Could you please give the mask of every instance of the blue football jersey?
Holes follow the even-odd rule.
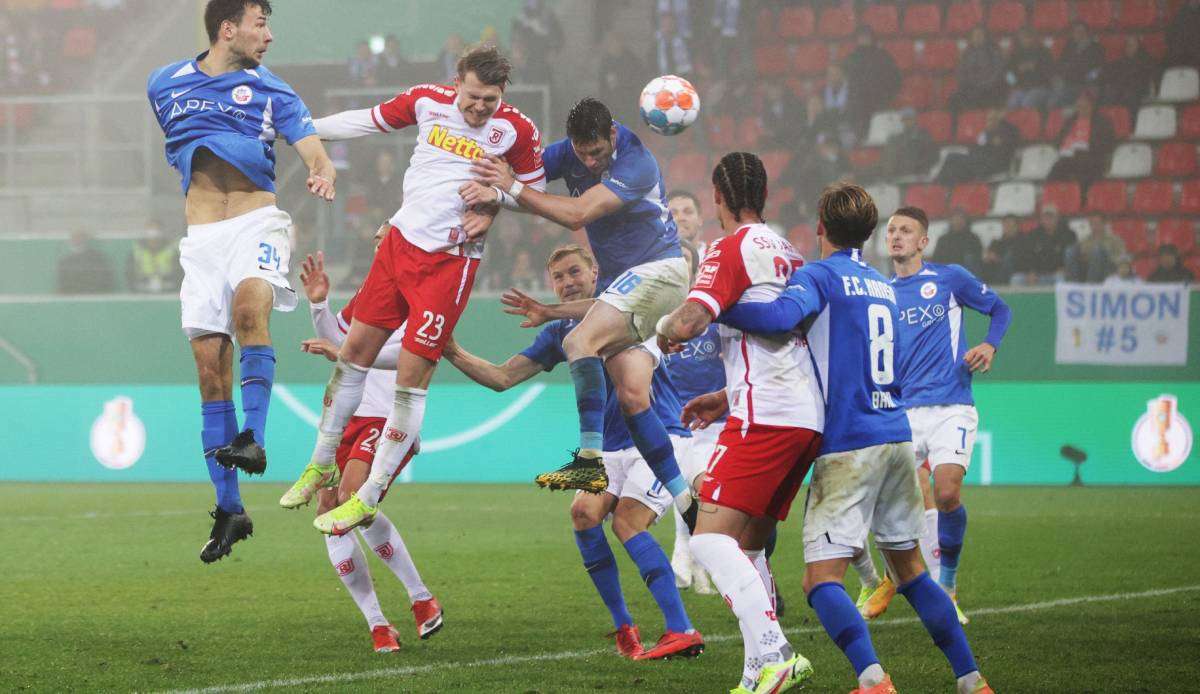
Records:
[[[685,343],[682,351],[664,356],[663,362],[682,404],[700,395],[723,390],[725,386],[725,371],[720,348],[721,343],[718,326],[714,323],[701,335]],[[725,421],[724,417],[717,421]]]
[[[902,377],[902,395],[907,406],[974,404],[971,388],[972,374],[962,359],[967,350],[962,311],[963,305],[991,316],[1005,304],[997,295],[962,266],[925,263],[917,273],[906,278],[892,277],[891,284],[895,288],[900,312],[898,340],[900,358],[898,365]],[[1003,311],[1002,326],[993,325],[993,329],[999,328],[999,338],[1007,327],[1007,311]],[[994,345],[998,347],[999,339],[990,336]]]
[[[675,223],[667,207],[663,178],[656,159],[635,134],[618,123],[616,144],[610,168],[599,176],[593,175],[576,156],[569,140],[565,139],[550,144],[542,154],[547,180],[563,179],[571,196],[578,197],[597,184],[604,185],[626,204],[621,210],[596,220],[586,226],[589,243],[599,265],[598,291],[602,291],[624,271],[640,264],[682,256]]]
[[[180,172],[182,189],[186,193],[190,185],[192,161],[195,150],[202,146],[235,167],[262,190],[274,192],[275,166],[274,142],[278,134],[289,144],[316,133],[310,112],[292,88],[263,66],[211,76],[203,72],[196,63],[207,54],[202,54],[195,59],[172,63],[153,72],[148,80],[147,95],[166,139],[165,150],[168,163]]]
[[[651,388],[651,408],[664,425],[670,435],[690,437],[691,433],[681,422],[682,404],[664,365],[660,364],[653,374]],[[547,325],[539,333],[532,344],[520,353],[549,371],[558,364],[568,361],[562,346],[563,339],[579,322],[571,320],[558,320]],[[625,423],[613,385],[605,372],[607,395],[604,416],[603,447],[605,451],[616,451],[633,447],[634,443]]]

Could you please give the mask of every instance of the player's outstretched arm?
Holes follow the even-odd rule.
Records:
[[[467,351],[451,339],[443,351],[443,356],[456,368],[475,382],[498,392],[502,392],[531,378],[544,370],[542,366],[522,354],[514,355],[501,365],[494,364]]]
[[[722,390],[697,396],[685,404],[681,412],[681,422],[691,430],[704,429],[727,414],[729,409],[726,390]]]
[[[724,313],[717,321],[746,332],[763,334],[788,332],[797,326],[805,316],[802,307],[788,298],[786,293],[773,301],[736,304]]]
[[[335,196],[335,189],[336,171],[318,135],[311,135],[295,141],[294,146],[309,170],[307,185],[309,191],[312,195],[331,202]]]
[[[709,309],[699,302],[692,300],[687,300],[671,313],[660,319],[656,327],[658,335],[658,346],[665,353],[676,352],[680,350],[683,344],[705,332],[712,321],[713,317]]]
[[[473,161],[472,172],[479,183],[505,191],[524,208],[532,212],[572,230],[580,228],[602,217],[618,211],[626,204],[604,184],[597,184],[576,198],[549,194],[518,182],[507,163],[496,157],[489,157]]]
[[[373,109],[358,109],[340,112],[314,120],[313,125],[320,139],[332,141],[351,139],[368,135],[382,133],[372,116]]]
[[[563,319],[572,320],[582,320],[596,299],[585,299],[556,304],[545,304],[540,302],[516,288],[511,288],[502,294],[501,301],[505,306],[504,312],[513,315],[518,315],[526,317],[519,327],[528,328],[537,327],[550,321]]]

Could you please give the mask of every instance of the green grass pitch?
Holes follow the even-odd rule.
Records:
[[[219,564],[203,566],[196,556],[209,529],[207,485],[55,485],[6,483],[2,488],[6,518],[0,577],[0,690],[53,692],[288,689],[309,692],[724,692],[740,677],[741,648],[735,621],[719,597],[684,594],[692,619],[709,640],[707,651],[697,660],[635,663],[619,659],[612,650],[608,616],[582,568],[566,516],[570,496],[521,486],[415,485],[397,488],[383,506],[399,527],[427,583],[446,608],[447,626],[429,641],[417,641],[403,588],[374,558],[370,565],[386,613],[404,634],[400,653],[373,654],[365,623],[330,567],[310,509],[290,512],[275,507],[283,485],[246,484],[243,493],[256,524],[255,535]],[[964,495],[971,516],[960,576],[961,602],[973,620],[966,630],[984,673],[998,692],[1177,692],[1200,688],[1200,562],[1194,540],[1200,533],[1200,493],[1190,488],[967,488]],[[820,629],[801,592],[802,561],[798,516],[784,526],[774,567],[789,607],[783,621],[794,646],[813,661],[816,673],[804,692],[847,692],[854,684],[848,663]],[[902,598],[871,629],[878,652],[901,692],[952,692],[953,674]],[[610,533],[628,600],[646,641],[653,642],[662,630],[661,618],[633,566]],[[655,531],[669,554],[673,527],[663,522]]]

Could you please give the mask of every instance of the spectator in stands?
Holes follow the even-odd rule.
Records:
[[[82,230],[71,233],[68,243],[68,252],[59,259],[57,269],[57,290],[59,294],[89,294],[110,293],[116,290],[115,278],[111,261],[107,254],[94,246],[92,235]]]
[[[551,68],[564,42],[564,33],[558,17],[545,0],[525,0],[520,12],[512,22],[510,40],[514,54],[520,51],[525,65],[521,75],[522,81],[534,84],[546,84],[550,82]]]
[[[601,101],[610,107],[615,118],[626,123],[632,123],[629,117],[636,116],[634,99],[629,98],[629,81],[632,75],[646,75],[646,66],[638,56],[630,50],[623,32],[612,30],[602,35],[602,55],[599,62],[599,91]]]
[[[349,256],[350,266],[341,286],[350,291],[356,291],[365,279],[373,260],[375,251],[375,236],[381,224],[391,224],[387,220],[387,214],[382,207],[369,207],[366,215],[358,220],[346,252]]]
[[[355,54],[349,62],[348,67],[349,77],[352,83],[357,86],[373,87],[377,85],[379,60],[373,53],[367,41],[361,41],[356,46]]]
[[[515,255],[509,281],[510,286],[526,291],[535,291],[541,288],[541,273],[534,267],[529,249],[521,248]]]
[[[1004,118],[1005,111],[997,107],[988,111],[984,129],[978,135],[976,144],[970,147],[966,153],[956,152],[948,154],[938,174],[938,181],[946,183],[954,183],[973,180],[982,180],[994,175],[1008,170],[1013,155],[1020,142],[1020,131]]]
[[[919,126],[914,109],[905,109],[901,115],[902,129],[891,136],[882,148],[879,170],[880,175],[884,178],[896,178],[920,175],[925,177],[937,158],[938,150],[929,134]]]
[[[149,224],[145,237],[135,241],[126,264],[126,280],[129,291],[136,293],[160,293],[177,291],[182,278],[176,244],[168,243],[161,228],[156,224]]]
[[[1147,278],[1147,282],[1183,282],[1190,283],[1196,281],[1193,273],[1182,264],[1178,248],[1173,244],[1165,244],[1159,247],[1158,256],[1158,263],[1156,267]]]
[[[0,85],[8,89],[18,89],[23,86],[24,78],[24,63],[22,57],[22,33],[13,23],[8,14],[0,12]]]
[[[383,50],[378,57],[377,79],[380,84],[386,86],[397,86],[407,84],[409,80],[409,66],[401,52],[399,38],[394,34],[389,34],[385,37]]]
[[[984,282],[994,285],[1005,285],[1010,283],[1012,275],[1012,250],[1020,235],[1019,221],[1015,216],[1009,215],[1002,220],[1002,237],[993,240],[988,246],[984,254],[983,266],[979,276]]]
[[[1141,283],[1143,280],[1136,273],[1133,267],[1132,258],[1127,255],[1117,258],[1115,271],[1106,278],[1104,284],[1112,284],[1128,282],[1131,283]]]
[[[1130,35],[1125,38],[1123,54],[1119,59],[1104,66],[1101,70],[1100,82],[1102,103],[1122,105],[1132,113],[1136,112],[1144,98],[1148,96],[1159,71],[1155,62],[1142,48],[1137,36]]]
[[[728,79],[733,73],[732,63],[745,64],[744,41],[739,39],[739,29],[741,18],[742,4],[741,0],[713,0],[711,22],[714,76],[719,79]],[[736,54],[736,61],[732,58]]]
[[[509,58],[512,65],[512,79],[525,85],[550,85],[551,74],[549,64],[538,55],[539,49],[535,46],[531,47],[527,45],[526,39],[514,34],[512,38],[509,54]]]
[[[756,112],[762,135],[763,144],[769,147],[785,148],[794,146],[797,141],[797,123],[802,120],[801,108],[798,99],[783,82],[775,80],[767,80],[762,85],[762,105]]]
[[[452,81],[457,74],[457,63],[466,45],[462,36],[457,33],[451,33],[446,39],[437,59],[440,73],[439,79],[447,82]]]
[[[1059,158],[1048,174],[1048,180],[1073,180],[1081,182],[1085,188],[1094,180],[1105,175],[1115,142],[1115,134],[1108,118],[1096,110],[1094,94],[1086,90],[1077,98],[1074,117],[1066,122],[1058,135],[1059,147]]]
[[[1104,65],[1104,52],[1101,46],[1088,32],[1086,27],[1081,23],[1077,23],[1072,26],[1070,38],[1058,60],[1057,67],[1053,80],[1053,86],[1049,101],[1049,108],[1064,107],[1074,102],[1085,88],[1094,87],[1099,79],[1101,70]]]
[[[1019,31],[1017,41],[1012,50],[1005,79],[1011,88],[1007,106],[1011,109],[1020,108],[1044,108],[1049,94],[1050,78],[1053,66],[1053,57],[1029,27],[1024,27]]]
[[[798,123],[794,124],[794,142],[801,147],[814,147],[819,137],[823,136],[832,137],[838,137],[838,113],[825,110],[825,99],[821,95],[813,93],[809,95],[805,102],[805,109]]]
[[[837,65],[829,65],[826,74],[826,80],[823,92],[824,106],[825,110],[835,115],[839,120],[845,117],[850,101],[849,97],[850,91],[850,86],[841,67]]]
[[[1114,272],[1118,259],[1126,255],[1126,248],[1123,240],[1112,232],[1106,219],[1102,215],[1094,214],[1088,217],[1089,235],[1066,249],[1065,260],[1066,276],[1068,280],[1078,282],[1099,283]]]
[[[959,208],[952,212],[949,231],[937,241],[934,254],[934,262],[945,264],[958,264],[977,274],[981,270],[983,263],[983,250],[981,240],[970,228],[966,213]]]
[[[788,173],[783,176],[785,183],[783,187],[792,187],[798,197],[806,201],[815,201],[826,186],[841,179],[850,168],[837,137],[822,135],[817,138],[815,152],[808,156],[792,158]]]
[[[957,89],[949,100],[949,109],[957,111],[997,105],[1004,102],[1005,78],[1006,61],[1003,54],[997,45],[990,40],[982,26],[977,26],[970,32],[968,45],[961,54],[956,70],[956,79]]]
[[[1186,4],[1180,8],[1167,24],[1165,38],[1167,46],[1166,59],[1166,66],[1191,66],[1200,68],[1200,43],[1197,39],[1200,34],[1200,0],[1188,0]]]
[[[693,70],[693,63],[691,49],[685,36],[678,31],[676,13],[667,12],[658,15],[658,28],[655,35],[656,47],[656,61],[659,74],[673,74],[685,77],[690,76]]]
[[[374,161],[374,168],[363,183],[368,206],[384,209],[391,209],[399,207],[401,195],[401,176],[397,170],[395,153],[391,148],[385,146],[377,150]],[[376,225],[382,220],[375,220]],[[374,235],[374,228],[370,233]]]
[[[901,84],[901,73],[892,55],[874,42],[870,29],[860,28],[856,34],[856,45],[853,51],[843,59],[841,64],[849,89],[846,111],[857,134],[863,133],[872,114],[876,109],[887,108],[899,91]]]
[[[1013,275],[1012,283],[1016,285],[1026,285],[1049,284],[1065,276],[1065,250],[1076,242],[1077,238],[1053,205],[1044,205],[1039,218],[1039,225],[1021,236],[1013,243],[1012,264]]]

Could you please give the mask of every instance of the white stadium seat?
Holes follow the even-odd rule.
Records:
[[[1192,101],[1200,98],[1200,74],[1195,67],[1171,67],[1164,73],[1158,95],[1159,100],[1169,102],[1183,102]]]
[[[1001,237],[1003,232],[1003,226],[1001,221],[997,219],[984,219],[975,221],[971,225],[971,230],[980,240],[984,249],[987,249],[991,242]]]
[[[993,200],[993,207],[988,216],[1001,217],[1007,215],[1015,215],[1021,217],[1032,215],[1036,208],[1036,192],[1035,187],[1032,183],[1024,182],[1009,182],[999,185],[995,192]]]
[[[926,258],[932,258],[933,253],[935,252],[937,240],[949,231],[949,222],[944,220],[931,221],[927,230],[930,242],[924,254]]]
[[[1023,148],[1018,154],[1019,163],[1016,178],[1030,180],[1044,180],[1053,166],[1057,162],[1058,156],[1057,150],[1053,146],[1046,144],[1038,144]]]
[[[1113,154],[1111,166],[1108,176],[1114,178],[1136,178],[1150,176],[1152,169],[1152,151],[1150,146],[1144,143],[1123,143],[1117,147]]]
[[[1174,106],[1159,105],[1143,106],[1137,114],[1136,124],[1133,138],[1138,139],[1166,139],[1176,136],[1176,115]]]
[[[873,200],[881,218],[885,218],[891,215],[901,204],[901,195],[898,186],[887,184],[875,184],[866,186],[866,190]]]
[[[881,146],[893,135],[902,131],[903,127],[900,111],[882,111],[874,114],[871,119],[868,132],[868,136],[865,144],[869,146]]]

